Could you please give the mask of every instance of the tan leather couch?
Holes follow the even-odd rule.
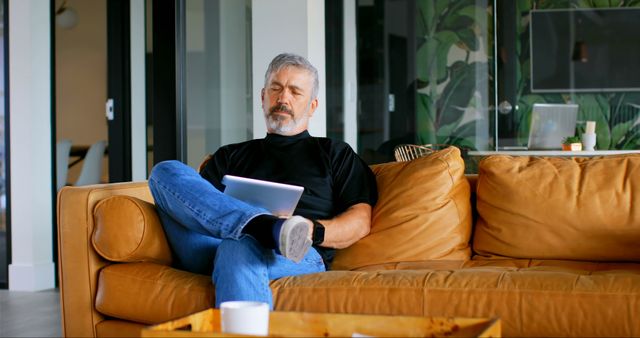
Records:
[[[478,176],[465,177],[463,161],[454,147],[411,162],[382,164],[373,167],[379,186],[379,201],[374,210],[371,234],[349,248],[339,251],[331,272],[279,279],[272,282],[276,310],[430,316],[501,317],[504,336],[640,336],[640,156],[621,156],[587,159],[545,158],[497,156],[485,159],[480,163]],[[67,336],[134,336],[145,325],[171,320],[212,306],[215,296],[210,277],[171,268],[171,253],[154,208],[146,182],[63,188],[59,195],[58,209],[60,282],[63,332]]]

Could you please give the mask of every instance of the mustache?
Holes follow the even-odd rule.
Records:
[[[272,106],[269,110],[270,113],[279,112],[284,112],[290,114],[292,114],[292,110],[290,109],[285,105],[279,104],[281,105],[276,105]]]

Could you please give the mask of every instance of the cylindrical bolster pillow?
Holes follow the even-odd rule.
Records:
[[[92,237],[92,243],[96,251],[104,258],[116,262],[154,262],[159,264],[170,265],[172,255],[154,205],[139,199],[128,196],[112,196],[101,201],[95,206],[94,213],[95,228]]]

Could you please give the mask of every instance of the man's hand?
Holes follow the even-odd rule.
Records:
[[[324,225],[325,229],[324,241],[319,245],[326,247],[339,249],[348,247],[368,234],[371,226],[371,215],[372,209],[370,205],[366,203],[360,203],[350,207],[344,212],[332,219],[326,220],[316,220]],[[309,238],[312,238],[313,230],[313,224],[309,220],[310,228]]]

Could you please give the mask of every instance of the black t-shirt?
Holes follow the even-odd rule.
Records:
[[[294,136],[283,136],[275,134],[269,134],[263,139],[252,140],[240,143],[223,146],[214,153],[212,158],[201,171],[200,175],[222,192],[224,187],[221,182],[223,176],[227,174],[301,186],[305,188],[294,214],[311,219],[330,219],[343,212],[351,206],[360,203],[367,203],[374,207],[377,200],[377,190],[375,177],[370,169],[346,143],[325,138],[313,137],[306,131]],[[335,250],[316,246],[328,266],[331,261]]]

